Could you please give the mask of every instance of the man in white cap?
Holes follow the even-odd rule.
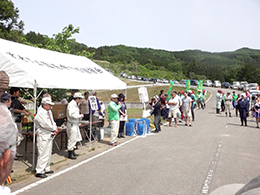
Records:
[[[50,162],[52,151],[53,139],[56,134],[57,136],[58,130],[56,124],[53,120],[50,113],[52,107],[51,106],[55,104],[52,102],[50,97],[44,97],[42,100],[42,107],[37,114],[35,118],[35,123],[37,131],[37,141],[38,155],[36,169],[36,175],[34,176],[41,178],[46,178],[48,173],[49,174],[54,172],[50,170]]]
[[[116,139],[118,134],[119,128],[119,110],[121,107],[121,103],[119,102],[118,101],[118,96],[116,94],[112,94],[111,97],[111,101],[108,106],[108,114],[111,127],[111,130],[110,143],[112,146],[116,146],[118,143]],[[118,106],[116,103],[118,102]]]
[[[71,159],[75,159],[77,158],[77,154],[75,153],[76,143],[80,141],[82,141],[82,139],[79,127],[78,125],[81,118],[85,117],[84,116],[83,114],[80,114],[80,110],[78,105],[83,97],[81,93],[80,92],[76,92],[73,97],[73,100],[70,101],[67,107],[67,127],[68,145],[67,144],[68,152],[68,158]]]

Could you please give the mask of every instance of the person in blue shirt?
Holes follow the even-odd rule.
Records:
[[[245,126],[247,126],[247,119],[246,119],[248,115],[249,111],[249,103],[247,99],[246,98],[246,94],[244,93],[241,94],[241,98],[238,102],[238,106],[237,104],[238,108],[240,114],[241,124],[242,127],[245,123]]]
[[[191,111],[192,117],[192,121],[194,121],[195,120],[194,109],[195,96],[193,95],[191,90],[188,91],[188,95],[192,100]]]

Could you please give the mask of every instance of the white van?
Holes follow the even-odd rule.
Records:
[[[212,85],[212,81],[210,80],[206,80],[203,84],[203,86],[211,87]]]
[[[215,80],[213,84],[213,87],[221,87],[221,82],[219,80]]]

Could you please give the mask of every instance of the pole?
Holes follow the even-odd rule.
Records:
[[[89,135],[90,139],[90,146],[89,146],[91,150],[91,146],[92,132],[92,110],[90,105],[90,137]]]
[[[125,99],[127,99],[127,87],[125,90]]]
[[[35,128],[35,124],[34,122],[33,129],[33,156],[32,167],[34,171],[35,169],[35,141],[36,139],[35,130],[36,126]],[[36,114],[36,107],[37,91],[37,84],[35,79],[34,84],[34,118]]]

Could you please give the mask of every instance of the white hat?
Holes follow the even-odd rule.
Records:
[[[117,98],[119,97],[115,94],[112,94],[111,96],[111,100],[113,98]]]
[[[243,93],[240,95],[246,97],[246,95],[247,94]]]
[[[73,97],[76,98],[84,98],[80,92],[76,92]]]
[[[42,100],[42,104],[46,104],[53,105],[55,104],[52,102],[50,97],[44,97]]]
[[[190,90],[188,90],[188,93],[192,93],[192,91]]]

